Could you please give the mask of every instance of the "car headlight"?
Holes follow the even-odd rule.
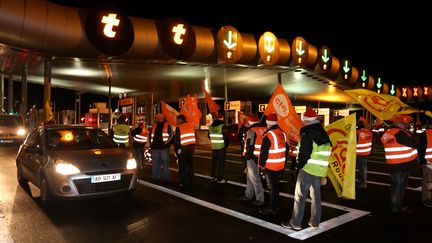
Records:
[[[22,128],[20,128],[19,130],[18,128],[17,134],[18,136],[22,136],[26,134],[26,130]]]
[[[135,159],[133,158],[131,158],[127,160],[127,164],[126,168],[129,169],[135,169],[137,168],[137,164]]]
[[[64,175],[72,175],[80,173],[80,170],[78,168],[71,164],[67,163],[59,163],[55,165],[55,169],[57,173]]]

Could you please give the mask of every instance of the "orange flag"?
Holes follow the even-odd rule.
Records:
[[[211,95],[208,93],[204,87],[203,85],[202,88],[202,89],[205,94],[205,99],[211,114],[217,113],[218,110],[220,110],[220,106],[213,100]]]
[[[300,117],[296,112],[295,109],[290,100],[282,85],[279,83],[270,100],[264,113],[267,116],[272,113],[276,113],[278,116],[278,124],[281,129],[287,134],[289,140],[293,141],[298,142],[300,138],[300,130],[303,125],[303,123]]]
[[[196,127],[197,126],[199,126],[199,122],[202,115],[199,109],[198,108],[196,94],[195,97],[190,97],[190,95],[187,95],[187,97],[180,111],[180,114],[186,115],[185,116],[188,122]]]
[[[162,113],[166,119],[169,124],[173,126],[177,126],[176,122],[176,118],[180,113],[175,110],[174,108],[162,101],[160,101],[161,103]]]

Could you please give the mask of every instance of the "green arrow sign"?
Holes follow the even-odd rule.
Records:
[[[237,46],[237,43],[235,42],[233,42],[233,38],[232,34],[233,34],[231,30],[230,29],[227,33],[227,36],[228,40],[224,40],[223,42],[225,46],[229,49],[232,49]]]
[[[376,84],[378,89],[380,89],[382,86],[381,79],[379,76],[378,79],[377,84]]]
[[[367,78],[366,74],[366,70],[363,70],[362,73],[361,78],[363,82],[365,82]]]
[[[300,57],[302,55],[305,53],[305,50],[303,50],[302,45],[302,41],[299,41],[299,44],[297,49],[296,47],[296,51]]]
[[[394,95],[396,91],[395,89],[395,85],[393,84],[391,85],[390,94],[393,95]]]
[[[322,56],[321,57],[322,59],[325,63],[329,61],[330,58],[328,56],[327,49],[324,49],[323,52],[324,52]]]
[[[349,65],[348,60],[345,60],[345,65],[344,63],[343,69],[345,73],[349,73],[348,72],[350,69]]]

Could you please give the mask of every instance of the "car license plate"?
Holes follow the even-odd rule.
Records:
[[[119,173],[115,173],[117,174],[111,174],[101,175],[91,176],[91,183],[98,183],[112,181],[117,181],[121,179],[121,174]]]

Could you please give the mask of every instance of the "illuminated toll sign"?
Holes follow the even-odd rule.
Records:
[[[394,96],[396,95],[396,89],[394,84],[392,84],[390,85],[390,89],[389,93]]]
[[[332,55],[330,49],[326,46],[322,46],[319,52],[319,63],[322,70],[327,70],[330,68],[331,64]]]
[[[185,21],[181,19],[169,19],[161,23],[159,31],[159,35],[163,48],[167,54],[177,59],[183,60],[187,60],[192,56],[195,51],[196,47],[196,38],[195,33],[191,25],[190,25]]]
[[[301,37],[296,37],[293,42],[292,49],[293,47],[292,54],[294,63],[298,65],[302,65],[305,61],[306,58],[307,60],[308,50],[308,45],[306,41]]]
[[[278,40],[274,34],[270,32],[264,32],[266,33],[262,34],[259,40],[259,52],[261,59],[265,64],[269,65],[273,65],[278,61],[279,55],[279,44]]]
[[[113,12],[101,11],[97,12],[92,12],[87,16],[85,24],[85,32],[88,39],[95,48],[102,53],[109,56],[116,56],[127,52],[132,45],[134,38],[134,32],[133,27],[130,21],[126,16]]]
[[[224,26],[218,31],[217,36],[217,48],[220,59],[221,58],[228,63],[234,63],[238,61],[242,57],[243,51],[243,47],[242,38],[240,34],[234,27],[230,26]]]
[[[376,87],[377,93],[382,93],[383,82],[382,81],[380,77],[377,78]]]
[[[361,87],[366,89],[368,85],[368,73],[366,69],[363,69],[361,72],[360,81],[361,79]]]
[[[342,77],[344,80],[348,80],[352,77],[351,76],[352,69],[350,60],[346,58],[345,57],[342,61]]]

